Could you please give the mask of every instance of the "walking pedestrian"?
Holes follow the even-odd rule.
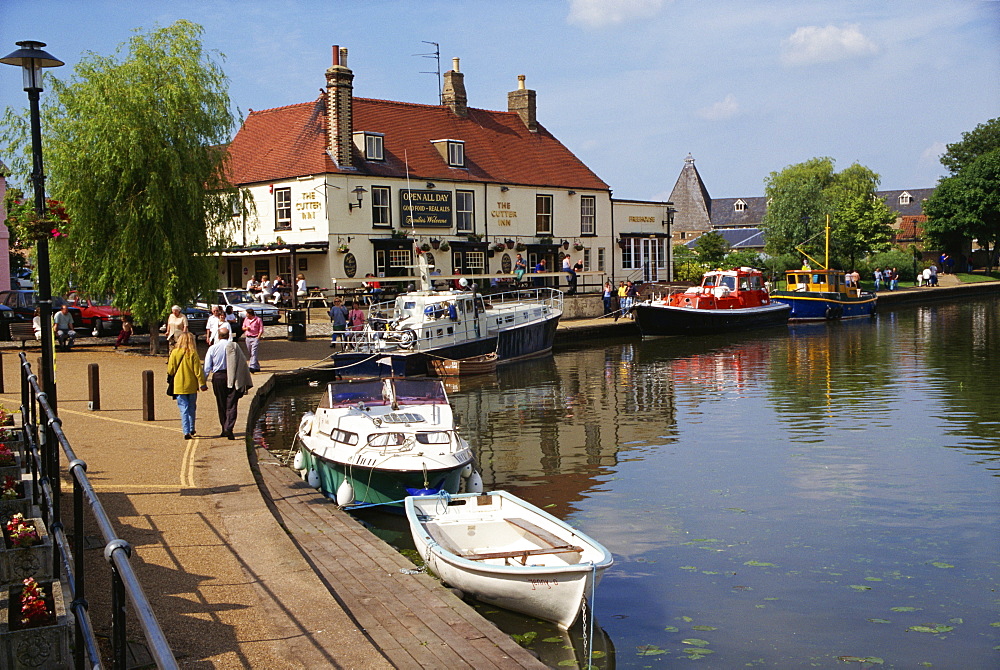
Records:
[[[882,270],[880,268],[876,268],[873,273],[874,285],[874,291],[878,292],[881,287],[882,282],[884,277]]]
[[[217,342],[217,337],[220,326],[226,323],[224,314],[220,306],[213,306],[211,310],[211,315],[206,323],[206,333],[205,335],[206,343],[210,346]]]
[[[333,300],[333,304],[328,313],[330,317],[332,325],[332,330],[330,348],[334,347],[338,339],[346,339],[344,334],[347,329],[349,310],[343,306],[341,298],[337,297]]]
[[[611,314],[611,306],[612,296],[614,289],[612,282],[609,280],[604,283],[602,298],[604,309],[604,318]]]
[[[186,315],[183,314],[180,305],[173,305],[171,308],[171,313],[168,317],[166,323],[166,337],[169,350],[171,350],[176,346],[177,340],[180,334],[188,331],[188,321]]]
[[[225,437],[231,440],[235,439],[234,432],[239,400],[253,385],[249,368],[243,351],[231,341],[228,325],[223,324],[218,329],[217,342],[210,347],[207,353],[204,366],[205,377],[210,378],[213,387],[221,429],[220,437]]]
[[[226,305],[224,313],[224,318],[230,330],[232,341],[239,341],[242,330],[239,325],[239,316],[235,313],[232,305]]]
[[[204,391],[208,390],[202,364],[197,354],[195,337],[191,332],[183,331],[176,337],[176,342],[168,360],[167,375],[173,377],[174,396],[179,409],[184,440],[191,439],[196,433],[195,427],[198,390]]]
[[[353,301],[352,308],[348,313],[348,326],[351,331],[359,331],[363,330],[366,320],[364,312],[361,308],[358,301]]]
[[[242,324],[242,329],[245,336],[245,343],[247,347],[249,358],[248,364],[251,372],[260,372],[260,367],[258,353],[259,342],[263,332],[263,321],[255,312],[253,308],[247,308],[245,317]]]
[[[894,291],[898,288],[898,273],[897,268],[893,267],[890,272],[889,279],[890,286],[888,290]]]

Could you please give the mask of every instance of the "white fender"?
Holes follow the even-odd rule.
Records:
[[[307,472],[306,479],[307,484],[313,488],[319,488],[320,482],[320,478],[317,470],[312,469]]]
[[[308,436],[311,432],[313,424],[314,412],[307,412],[301,417],[298,433],[301,436]]]
[[[298,470],[302,470],[304,466],[304,453],[300,450],[295,453],[293,460],[293,469]]]
[[[461,475],[462,479],[468,479],[474,471],[470,461],[463,469]]]
[[[342,507],[354,502],[355,498],[354,490],[348,479],[345,478],[337,489],[336,498],[337,504]]]
[[[479,472],[474,471],[468,479],[466,486],[468,492],[473,493],[483,493],[483,482]]]

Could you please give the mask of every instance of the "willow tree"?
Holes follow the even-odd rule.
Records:
[[[173,303],[184,304],[213,283],[215,265],[207,253],[223,234],[225,223],[231,220],[231,190],[223,180],[225,151],[218,147],[226,142],[233,127],[227,79],[217,61],[201,47],[201,27],[183,20],[168,27],[134,36],[112,56],[88,55],[76,66],[69,80],[53,82],[52,108],[48,110],[46,164],[53,195],[64,202],[71,218],[67,243],[53,245],[53,276],[56,287],[71,282],[92,295],[112,295],[116,306],[131,313],[138,323],[148,323],[153,335]],[[151,352],[158,349],[158,337],[151,337]]]
[[[837,173],[832,158],[822,157],[787,167],[780,172],[772,172],[764,182],[769,207],[762,223],[767,235],[767,250],[774,255],[788,254],[801,249],[814,256],[823,254],[825,228],[829,219],[831,229],[831,245],[834,252],[853,266],[856,259],[891,247],[892,230],[891,225],[897,215],[876,194],[881,178],[873,170],[856,163]]]

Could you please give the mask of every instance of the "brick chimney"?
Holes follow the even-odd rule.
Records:
[[[463,118],[467,117],[468,112],[467,103],[467,96],[464,84],[464,74],[459,71],[459,58],[453,58],[453,69],[444,74],[444,84],[442,94],[442,104],[449,107],[455,115]]]
[[[353,114],[352,107],[354,74],[347,66],[347,48],[340,48],[334,44],[332,48],[332,66],[326,70],[327,90],[327,148],[339,167],[352,167],[352,148]]]
[[[536,91],[525,88],[525,75],[518,75],[518,89],[508,93],[508,111],[518,113],[528,130],[532,132],[537,132],[538,128],[536,113]]]

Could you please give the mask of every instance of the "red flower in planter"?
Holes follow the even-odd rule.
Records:
[[[6,525],[6,529],[12,546],[15,548],[23,548],[33,546],[40,543],[41,539],[37,530],[34,525],[27,524],[22,514],[18,513],[13,515]]]
[[[16,488],[19,481],[12,476],[7,474],[3,485],[0,489],[0,499],[12,500],[21,497]]]
[[[16,464],[14,453],[4,444],[0,442],[0,467],[8,467]]]
[[[50,612],[46,604],[44,592],[33,578],[28,578],[23,581],[24,587],[21,597],[21,618],[20,623],[23,628],[33,628],[51,624],[55,622],[55,614]]]

